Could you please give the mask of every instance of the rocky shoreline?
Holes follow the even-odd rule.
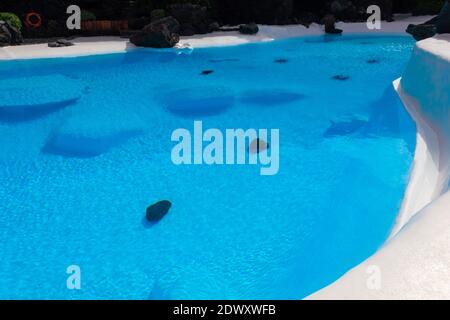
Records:
[[[206,34],[218,31],[238,31],[244,35],[253,35],[258,33],[258,24],[273,25],[303,25],[307,27],[314,23],[323,25],[326,33],[339,35],[343,31],[335,27],[336,22],[365,22],[369,16],[366,9],[370,5],[378,5],[381,10],[381,19],[389,22],[394,20],[393,12],[406,11],[416,13],[438,13],[442,2],[446,4],[439,17],[430,20],[423,24],[409,26],[407,31],[418,41],[439,33],[450,32],[450,17],[447,0],[438,0],[427,6],[419,5],[422,1],[418,0],[411,4],[400,5],[401,0],[326,0],[306,1],[299,3],[293,0],[264,0],[253,2],[230,0],[215,1],[213,5],[197,1],[177,3],[173,1],[163,1],[156,7],[141,7],[137,4],[130,5],[128,1],[115,0],[117,7],[105,9],[103,0],[92,0],[93,5],[86,7],[93,11],[82,10],[82,21],[91,21],[109,22],[101,19],[126,19],[128,29],[104,31],[86,30],[68,31],[63,20],[54,20],[61,16],[66,17],[65,11],[55,15],[69,2],[80,3],[85,8],[84,1],[76,1],[60,0],[57,6],[44,16],[42,26],[35,28],[23,23],[20,27],[14,26],[8,21],[2,20],[1,10],[10,10],[7,17],[14,16],[20,22],[29,6],[16,4],[7,8],[0,4],[0,46],[47,42],[53,47],[59,47],[58,40],[63,38],[70,39],[77,36],[118,35],[129,38],[134,45],[147,47],[164,48],[175,46],[181,37]],[[41,5],[51,0],[43,0],[39,8],[44,12],[48,9]],[[30,0],[30,5],[36,0]],[[238,27],[229,27],[231,24]]]

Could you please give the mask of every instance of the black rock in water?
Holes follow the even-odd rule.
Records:
[[[269,143],[261,139],[257,138],[250,143],[249,150],[250,153],[255,154],[259,153],[268,149],[270,148]]]
[[[351,77],[344,75],[336,75],[332,77],[332,79],[341,81],[345,81],[349,79]]]
[[[157,222],[161,220],[168,212],[170,209],[172,205],[170,201],[166,200],[162,200],[148,207],[146,211],[146,219],[150,222]]]
[[[201,75],[208,75],[213,73],[215,71],[211,70],[205,70],[201,72]]]

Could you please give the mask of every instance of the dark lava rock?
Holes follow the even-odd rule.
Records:
[[[63,47],[65,46],[56,42],[49,42],[48,45],[48,47],[53,48]]]
[[[448,0],[444,4],[444,5],[439,15],[426,22],[422,24],[416,25],[412,24],[408,25],[406,32],[412,35],[414,39],[418,41],[433,37],[436,33],[440,34],[445,33],[450,33],[450,5]]]
[[[157,20],[144,27],[141,31],[131,37],[130,40],[133,44],[137,46],[159,48],[168,48],[172,47],[179,42],[179,31],[180,25],[178,21],[172,17],[168,17],[161,19]]]
[[[213,32],[221,30],[220,29],[220,24],[217,22],[214,22],[210,23],[208,27],[209,31],[209,32]]]
[[[201,75],[208,75],[213,73],[215,71],[211,70],[205,70],[201,72]]]
[[[259,28],[257,24],[253,23],[248,24],[240,25],[239,30],[240,33],[243,34],[250,35],[254,35],[258,33],[259,32]]]
[[[438,34],[449,33],[450,33],[450,2],[447,0],[444,5],[444,6],[438,16],[436,24],[436,30]]]
[[[65,39],[59,39],[61,40],[57,40],[56,42],[61,45],[64,46],[72,46],[75,44]]]
[[[322,19],[322,23],[324,24],[325,29],[325,33],[330,34],[342,34],[343,30],[339,29],[338,30],[335,26],[336,20],[334,16],[330,14],[328,14]]]
[[[11,34],[8,27],[7,27],[5,22],[4,21],[0,21],[0,46],[9,46],[11,42]]]
[[[180,25],[180,35],[183,36],[192,36],[196,34],[196,32],[195,28],[192,24],[188,23],[184,23]]]
[[[6,21],[0,20],[0,46],[18,45],[22,43],[23,43],[23,38],[21,33],[17,28],[13,27],[10,23]]]
[[[55,42],[50,42],[48,43],[48,47],[53,48],[63,47],[72,46],[75,44],[69,41],[64,39],[60,39]]]
[[[414,39],[418,41],[426,39],[432,37],[436,34],[436,25],[432,24],[427,24],[415,25],[411,24],[407,27],[406,32],[410,34],[414,37]]]
[[[150,222],[157,222],[161,220],[168,212],[172,206],[171,202],[167,200],[163,200],[156,203],[148,207],[146,211],[146,219]]]
[[[345,75],[336,75],[332,77],[332,79],[341,81],[345,81],[349,79],[350,79],[350,77]]]
[[[210,29],[210,24],[213,22],[210,17],[207,7],[200,5],[188,3],[179,3],[177,4],[173,4],[168,7],[169,15],[173,16],[181,24],[180,33],[181,35],[186,36],[196,34],[205,34],[212,31]]]

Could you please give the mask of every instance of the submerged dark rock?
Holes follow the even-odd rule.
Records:
[[[251,24],[246,24],[242,25],[239,27],[239,31],[241,34],[250,35],[254,35],[258,33],[259,32],[259,28],[257,24],[253,23],[249,23]]]
[[[282,58],[274,60],[275,63],[282,64],[288,63],[288,59]]]
[[[130,40],[133,44],[137,46],[159,48],[168,48],[172,47],[179,42],[179,33],[180,25],[178,21],[172,17],[167,17],[155,21],[144,27],[142,30],[131,37]]]
[[[249,149],[249,153],[254,154],[262,152],[268,149],[269,149],[269,143],[261,139],[257,138],[250,143]]]
[[[170,201],[166,200],[162,200],[148,207],[146,211],[146,219],[150,222],[157,222],[161,220],[168,212],[170,209],[172,205]]]
[[[212,70],[205,70],[201,72],[201,75],[208,75],[214,73],[214,71]]]
[[[343,75],[336,75],[332,77],[332,79],[341,81],[345,81],[351,78],[349,77],[351,76]]]

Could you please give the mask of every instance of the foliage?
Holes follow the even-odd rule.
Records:
[[[165,10],[161,9],[156,9],[152,11],[151,12],[151,21],[154,21],[165,17],[166,15],[166,14]]]
[[[438,14],[443,6],[444,0],[416,0],[416,3],[414,8],[413,9],[413,14],[416,15],[433,15]]]
[[[11,25],[19,30],[23,29],[22,28],[22,24],[18,16],[12,13],[6,12],[0,12],[0,20],[2,20],[10,23]]]
[[[92,21],[96,20],[96,16],[93,12],[86,10],[82,10],[81,13],[81,20],[84,21]]]

